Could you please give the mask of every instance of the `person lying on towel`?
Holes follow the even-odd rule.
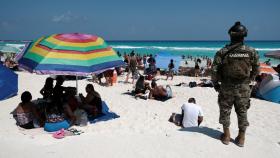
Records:
[[[170,86],[168,84],[165,89],[163,86],[158,86],[155,80],[154,79],[151,83],[152,90],[151,88],[149,95],[149,99],[164,100],[168,99],[172,97],[172,91]]]

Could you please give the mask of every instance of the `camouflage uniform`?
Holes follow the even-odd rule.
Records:
[[[247,119],[247,111],[250,106],[250,89],[249,84],[255,77],[258,73],[259,59],[258,54],[256,50],[243,44],[244,43],[239,43],[234,49],[230,49],[235,45],[228,45],[223,48],[216,53],[213,63],[212,68],[212,79],[214,84],[221,83],[219,91],[218,100],[220,111],[219,123],[221,123],[225,128],[229,128],[230,124],[230,115],[233,104],[237,113],[238,121],[238,126],[240,130],[245,130],[249,123]]]

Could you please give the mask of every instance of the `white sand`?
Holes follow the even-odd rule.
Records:
[[[213,88],[203,88],[199,87],[193,88],[172,86],[175,98],[163,102],[152,100],[135,99],[128,95],[122,94],[132,89],[132,84],[127,84],[119,83],[112,87],[104,87],[94,84],[96,89],[107,103],[112,111],[120,115],[120,118],[104,122],[100,122],[83,127],[76,127],[86,132],[78,136],[70,136],[60,140],[52,138],[50,134],[46,133],[41,129],[37,129],[26,131],[22,131],[15,125],[15,121],[10,113],[17,105],[20,101],[20,95],[23,91],[28,90],[33,94],[33,98],[41,97],[39,93],[40,88],[43,86],[46,76],[19,72],[19,95],[9,99],[0,102],[0,158],[16,158],[20,157],[25,158],[71,157],[80,158],[92,157],[105,158],[121,157],[134,158],[171,158],[194,157],[237,158],[235,157],[274,158],[279,157],[280,153],[280,105],[278,104],[256,99],[251,99],[252,106],[249,110],[249,118],[250,126],[247,131],[245,148],[241,148],[232,143],[228,146],[224,145],[217,139],[221,133],[221,126],[218,122],[219,111],[217,103],[217,94]],[[167,121],[172,112],[180,113],[180,106],[190,97],[195,97],[198,103],[202,106],[205,116],[201,128],[190,131],[183,130]],[[175,76],[173,81],[158,80],[158,84],[167,84],[174,85],[181,82],[198,81],[198,79],[180,76]],[[233,109],[231,117],[232,122],[231,129],[232,138],[235,138],[238,132],[236,115]],[[84,87],[90,82],[83,80],[79,82],[79,91],[85,94]],[[75,81],[66,81],[64,86],[75,86]],[[118,79],[124,81],[124,76]]]

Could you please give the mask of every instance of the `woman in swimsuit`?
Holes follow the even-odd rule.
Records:
[[[31,102],[32,98],[32,96],[30,92],[26,91],[24,92],[23,92],[21,96],[21,101],[23,102],[19,103],[19,104],[15,110],[15,117],[18,125],[23,128],[27,129],[31,129],[35,127],[34,126],[33,124],[35,119],[37,119],[41,127],[43,123],[40,118],[35,108],[35,105]]]

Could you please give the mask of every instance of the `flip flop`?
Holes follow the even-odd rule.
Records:
[[[66,130],[70,132],[74,135],[79,135],[85,132],[83,132],[83,131],[75,129],[76,128],[71,128]]]
[[[65,137],[65,133],[64,129],[62,129],[58,131],[53,134],[52,136],[57,139],[61,139]]]

